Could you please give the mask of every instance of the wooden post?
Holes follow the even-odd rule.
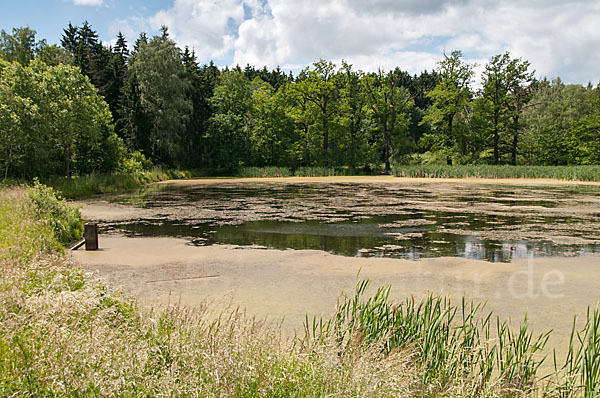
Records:
[[[98,227],[96,223],[84,223],[84,228],[85,250],[98,250]]]

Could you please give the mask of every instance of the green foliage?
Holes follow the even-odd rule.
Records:
[[[301,167],[294,170],[294,176],[305,177],[312,177],[335,176],[341,176],[356,175],[358,170],[354,169],[343,168],[321,167]]]
[[[35,32],[28,27],[13,29],[12,35],[3,31],[0,40],[0,135],[0,171],[5,179],[140,170],[139,159],[124,159],[127,152],[143,154],[153,165],[213,170],[231,174],[244,167],[314,167],[363,169],[382,164],[388,174],[393,163],[410,163],[418,156],[428,163],[465,164],[537,164],[550,165],[599,164],[598,89],[534,79],[529,63],[506,53],[493,56],[483,70],[481,91],[472,92],[473,65],[466,63],[460,50],[444,56],[435,71],[412,76],[398,68],[366,74],[342,60],[340,69],[330,61],[320,60],[293,77],[277,69],[247,67],[220,70],[212,63],[199,65],[193,50],[178,48],[164,27],[161,34],[150,38],[142,32],[130,52],[123,34],[117,34],[115,48],[104,46],[89,23],[66,26],[59,46],[35,40]]]
[[[340,76],[340,113],[341,141],[340,148],[345,154],[345,162],[352,169],[363,166],[373,160],[371,150],[374,145],[369,145],[368,116],[367,111],[369,97],[364,92],[363,82],[365,78],[364,72],[353,70],[351,65],[342,60],[342,67],[338,73]]]
[[[15,63],[3,65],[0,71],[0,122],[3,139],[0,143],[0,161],[3,167],[4,177],[15,176],[26,178],[53,175],[70,175],[74,173],[89,173],[93,171],[102,171],[106,172],[116,169],[123,152],[122,144],[113,131],[109,109],[86,77],[81,74],[78,69],[67,65],[49,66],[36,59],[27,68]]]
[[[585,112],[574,124],[571,129],[571,138],[570,136],[571,145],[570,162],[577,164],[600,164],[600,85],[589,93],[587,100],[590,106],[589,112]]]
[[[321,59],[313,64],[313,68],[306,68],[301,72],[299,80],[290,87],[292,95],[300,106],[296,115],[303,126],[303,131],[300,132],[302,138],[300,144],[304,153],[303,158],[315,159],[318,161],[302,162],[306,165],[313,163],[327,166],[332,163],[331,146],[330,139],[335,137],[338,127],[339,103],[339,77],[335,72],[335,64]]]
[[[540,87],[533,96],[532,103],[537,104],[525,111],[522,119],[525,125],[524,138],[524,145],[526,149],[523,154],[529,164],[557,165],[576,164],[576,150],[577,144],[570,133],[577,128],[578,120],[586,115],[590,115],[593,111],[592,105],[589,101],[591,90],[575,85],[565,85],[559,79],[551,82],[545,81],[540,83]]]
[[[413,103],[407,88],[402,85],[401,77],[403,77],[399,69],[384,75],[380,70],[379,74],[367,76],[363,80],[365,91],[369,99],[368,106],[373,119],[373,123],[383,145],[383,158],[385,165],[385,172],[389,173],[391,169],[390,163],[393,151],[402,154],[401,146],[407,146],[401,144],[402,141],[406,142],[408,137],[409,117],[409,113]]]
[[[152,170],[153,166],[152,161],[146,158],[142,153],[138,151],[134,151],[130,156],[122,160],[122,162],[119,168],[123,173],[135,173]]]
[[[73,60],[72,56],[63,48],[57,45],[46,45],[38,51],[37,57],[38,57],[40,61],[50,66],[57,66],[60,64],[72,64]]]
[[[258,87],[253,93],[251,100],[252,106],[247,123],[249,127],[249,142],[251,154],[250,163],[258,166],[275,165],[294,165],[295,161],[292,149],[292,144],[296,138],[294,134],[294,120],[286,111],[286,100],[282,90],[274,93],[272,87],[267,83],[262,83],[255,78],[254,85]]]
[[[12,28],[12,34],[7,33],[3,29],[0,33],[0,57],[10,62],[17,62],[26,67],[33,59],[35,55],[43,51],[47,46],[45,40],[43,40],[36,42],[35,37],[37,32],[28,27]]]
[[[192,109],[192,105],[186,93],[189,88],[189,83],[185,78],[185,72],[181,52],[164,31],[163,36],[154,36],[150,41],[139,40],[137,44],[137,51],[129,58],[129,106],[134,109],[126,110],[126,133],[135,148],[150,156],[156,162],[171,166],[178,165],[182,150],[181,136],[186,127]],[[137,125],[140,119],[144,121],[142,125]]]
[[[40,184],[36,179],[33,186],[28,192],[29,199],[31,200],[36,217],[49,225],[61,245],[66,246],[70,243],[82,238],[83,232],[83,224],[81,216],[78,209],[67,204],[63,198],[53,188]]]
[[[429,111],[423,119],[422,124],[429,123],[433,132],[425,135],[422,140],[422,145],[437,151],[443,152],[448,164],[452,165],[452,160],[455,155],[457,138],[454,129],[455,116],[464,109],[471,99],[470,85],[473,75],[473,66],[463,62],[461,51],[454,51],[448,56],[444,55],[444,59],[439,62],[438,70],[441,80],[435,88],[426,94],[433,101]]]
[[[240,71],[230,71],[221,74],[213,95],[210,101],[215,111],[210,121],[209,136],[210,141],[213,146],[213,164],[218,167],[226,167],[235,168],[248,164],[250,152],[250,127],[247,122],[252,108],[252,99],[253,93],[258,87],[249,82]]]
[[[299,167],[293,170],[285,167],[274,167],[243,167],[238,170],[235,175],[237,177],[289,177],[293,176],[300,177],[320,177],[343,176],[364,175],[369,174],[369,169],[360,169],[345,167],[346,168],[320,167],[316,166],[310,167]]]
[[[244,167],[238,170],[236,174],[237,177],[249,177],[253,178],[274,177],[289,177],[293,175],[292,171],[288,168],[282,167],[275,167]]]

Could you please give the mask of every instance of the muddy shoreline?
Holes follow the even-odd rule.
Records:
[[[586,256],[570,258],[539,258],[500,264],[457,258],[433,258],[416,261],[380,258],[357,258],[333,255],[319,251],[272,250],[226,246],[192,247],[184,239],[164,238],[133,238],[106,236],[100,239],[101,250],[94,252],[79,250],[72,252],[73,258],[87,270],[114,288],[138,299],[145,306],[160,306],[176,303],[186,306],[196,306],[211,303],[215,306],[231,305],[245,309],[247,313],[275,324],[283,320],[282,326],[285,333],[301,332],[306,317],[330,317],[341,294],[351,295],[358,279],[371,279],[373,287],[392,285],[392,297],[398,301],[412,296],[419,298],[431,293],[452,297],[458,303],[463,296],[476,302],[487,302],[486,309],[516,325],[527,315],[536,332],[554,329],[551,344],[560,347],[566,343],[574,315],[583,316],[588,306],[596,306],[600,295],[600,256]]]

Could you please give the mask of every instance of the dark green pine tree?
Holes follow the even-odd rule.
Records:
[[[147,135],[143,133],[151,128],[151,121],[149,117],[142,108],[137,80],[137,76],[130,69],[128,64],[124,85],[122,89],[122,95],[118,110],[118,122],[121,136],[131,151],[139,150],[147,156],[151,153],[150,148],[150,144]],[[146,33],[142,32],[134,44],[134,51],[129,55],[134,56],[137,52],[141,45],[147,43],[147,37]]]
[[[117,38],[116,44],[113,50],[114,53],[120,55],[122,59],[124,64],[126,63],[128,58],[130,54],[125,37],[123,36],[122,32],[119,31]]]
[[[122,125],[119,121],[120,117],[119,110],[123,88],[125,84],[126,68],[126,61],[129,53],[124,36],[120,32],[117,38],[117,45],[114,50],[106,47],[100,43],[98,35],[86,20],[81,27],[75,26],[70,23],[67,28],[63,30],[62,45],[72,56],[74,65],[79,67],[97,89],[99,93],[108,104],[114,119],[117,123],[117,133],[122,136]]]
[[[77,26],[75,26],[70,22],[67,28],[63,30],[63,34],[61,40],[61,44],[63,48],[72,54],[75,54],[77,50],[79,37],[79,30]]]

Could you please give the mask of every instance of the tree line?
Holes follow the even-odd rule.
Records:
[[[80,26],[70,25],[64,29],[60,45],[48,45],[44,40],[36,41],[36,32],[27,27],[0,33],[0,163],[5,178],[109,172],[152,163],[169,167],[232,170],[244,166],[324,166],[389,172],[392,164],[444,163],[449,164],[524,164],[549,165],[600,164],[600,87],[565,84],[558,79],[536,79],[528,61],[503,53],[490,58],[475,86],[474,65],[465,61],[460,50],[444,55],[435,70],[413,75],[399,68],[388,71],[364,72],[343,61],[340,66],[322,59],[293,76],[281,70],[252,67],[217,68],[213,63],[199,65],[192,49],[179,49],[164,27],[158,36],[140,35],[131,48],[120,32],[113,46],[103,45],[87,21]]]

